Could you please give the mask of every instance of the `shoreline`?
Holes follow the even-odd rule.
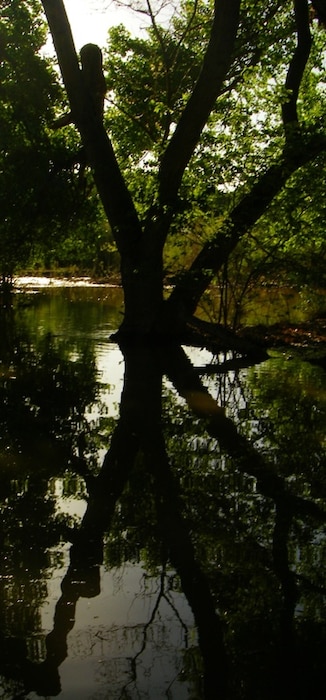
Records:
[[[238,334],[263,347],[280,351],[293,351],[297,354],[303,355],[312,355],[311,359],[321,356],[323,360],[326,353],[326,317],[322,316],[304,322],[295,324],[279,323],[269,325],[245,326],[239,330]],[[64,276],[40,275],[17,275],[13,280],[13,290],[21,291],[28,290],[37,290],[68,287],[73,288],[81,287],[88,288],[100,288],[123,289],[119,280],[111,282],[94,278],[89,275]]]

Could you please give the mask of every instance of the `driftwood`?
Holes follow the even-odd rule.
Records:
[[[184,344],[193,345],[199,347],[204,347],[216,353],[232,351],[240,355],[243,359],[246,358],[257,362],[266,360],[268,357],[267,351],[262,344],[242,337],[231,330],[219,324],[210,323],[194,317],[187,325],[185,333]]]

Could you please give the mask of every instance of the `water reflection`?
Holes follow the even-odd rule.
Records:
[[[51,334],[45,321],[46,297],[16,312],[12,309],[2,317],[0,440],[1,519],[0,666],[2,697],[113,698],[237,699],[322,698],[325,694],[325,472],[325,377],[322,369],[277,357],[253,368],[239,369],[237,360],[176,348],[139,345],[119,348],[108,343],[104,380],[104,341],[97,312],[85,303],[85,324],[81,306],[75,316],[74,301],[58,299],[58,326],[52,304]],[[109,386],[110,366],[114,377],[125,370],[118,415],[112,403],[118,396]],[[102,320],[114,330],[117,308]],[[62,318],[68,323],[64,334]]]

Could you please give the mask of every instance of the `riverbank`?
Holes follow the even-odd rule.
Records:
[[[299,354],[310,361],[326,363],[326,314],[301,323],[291,324],[292,323],[261,324],[244,328],[238,333],[241,337],[266,349],[272,349]],[[96,278],[89,276],[60,275],[55,276],[49,275],[31,275],[17,276],[14,280],[14,288],[20,291],[29,290],[34,290],[59,287],[84,287],[115,288],[121,286],[119,276],[108,278]]]
[[[241,336],[267,349],[273,349],[291,354],[299,355],[308,361],[322,365],[326,370],[326,313],[325,316],[321,316],[299,324],[274,324],[270,326],[259,325],[254,327],[242,329]]]

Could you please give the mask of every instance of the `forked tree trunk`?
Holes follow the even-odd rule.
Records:
[[[163,249],[173,215],[173,207],[184,171],[188,164],[212,109],[230,64],[239,18],[240,0],[215,0],[215,12],[212,24],[212,33],[203,63],[203,69],[176,131],[170,142],[162,162],[159,177],[160,204],[149,212],[145,224],[140,222],[130,194],[118,165],[111,142],[97,113],[93,110],[92,99],[80,67],[64,5],[63,0],[43,0],[43,5],[53,39],[61,71],[70,103],[72,119],[80,133],[101,199],[121,257],[121,273],[125,299],[125,314],[120,333],[141,335],[158,332],[173,334],[176,330],[176,319],[171,323],[162,310],[166,308],[163,304]]]

